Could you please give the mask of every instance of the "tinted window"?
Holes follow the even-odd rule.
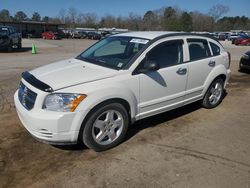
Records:
[[[206,58],[211,56],[210,51],[208,46],[208,42],[206,40],[194,39],[189,39],[187,40],[188,42],[190,58],[190,61],[193,61]]]
[[[174,65],[176,65],[182,63],[182,41],[177,41],[179,42],[167,42],[160,44],[151,50],[147,55],[147,60],[151,61],[155,61],[159,64],[160,68],[168,67]]]
[[[220,47],[215,44],[210,42],[210,45],[214,56],[216,56],[220,54]]]

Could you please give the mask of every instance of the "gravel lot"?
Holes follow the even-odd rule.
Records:
[[[0,187],[93,187],[186,187],[194,188],[199,187],[205,188],[218,187],[233,188],[237,187],[246,188],[250,186],[250,73],[238,73],[238,62],[240,57],[245,51],[250,50],[250,47],[233,46],[228,42],[223,42],[224,47],[232,54],[232,61],[231,65],[232,75],[227,91],[227,95],[220,106],[212,110],[202,109],[198,104],[194,104],[140,121],[130,127],[126,141],[114,149],[100,153],[84,148],[75,146],[56,147],[38,142],[32,138],[22,126],[17,116],[13,102],[13,95],[19,84],[20,75],[23,71],[28,70],[50,63],[75,56],[94,42],[90,40],[63,40],[55,41],[33,40],[23,40],[24,49],[12,53],[0,52],[0,183]],[[38,54],[32,56],[30,47],[33,42],[38,48]]]

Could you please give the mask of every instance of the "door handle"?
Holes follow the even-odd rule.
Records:
[[[175,72],[180,75],[185,75],[187,73],[187,69],[185,68],[180,68]]]
[[[211,67],[214,67],[216,63],[215,61],[211,61],[207,64]]]

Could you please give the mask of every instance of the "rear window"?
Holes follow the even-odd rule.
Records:
[[[210,41],[211,50],[212,48],[213,56],[221,55],[220,54],[220,47],[217,45],[211,42]]]
[[[210,57],[211,55],[208,44],[207,40],[199,39],[188,39],[187,42],[188,42],[190,58],[190,61],[193,61],[202,59]]]

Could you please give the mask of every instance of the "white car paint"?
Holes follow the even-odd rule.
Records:
[[[172,34],[172,35],[155,41],[140,55],[128,69],[124,70],[115,70],[92,64],[76,59],[72,59],[58,62],[33,70],[30,73],[43,82],[49,85],[54,89],[53,93],[80,93],[88,96],[78,106],[74,112],[54,112],[43,109],[44,100],[48,93],[33,86],[24,79],[21,80],[25,86],[37,94],[37,97],[34,106],[30,111],[23,107],[18,98],[18,89],[14,97],[18,115],[22,123],[29,132],[35,137],[44,141],[59,143],[73,143],[77,141],[81,126],[87,114],[96,106],[102,102],[111,99],[122,99],[128,103],[130,107],[130,114],[132,122],[147,117],[176,108],[195,101],[202,99],[209,86],[218,75],[226,75],[225,86],[230,76],[229,61],[228,55],[220,44],[212,39],[206,37],[189,35],[174,35],[175,32],[133,32],[115,35],[118,36],[126,36],[139,37],[151,40],[167,34]],[[177,39],[184,39],[183,50],[183,59],[185,63],[169,67],[153,72],[146,74],[139,74],[133,75],[133,72],[148,52],[155,46],[163,42]],[[221,48],[221,55],[193,62],[187,62],[190,60],[186,38],[196,38],[198,37],[215,43]],[[175,73],[180,68],[187,68],[187,74],[181,76]],[[211,68],[207,64],[212,60],[216,61],[216,66]],[[158,83],[153,80],[158,78]]]

